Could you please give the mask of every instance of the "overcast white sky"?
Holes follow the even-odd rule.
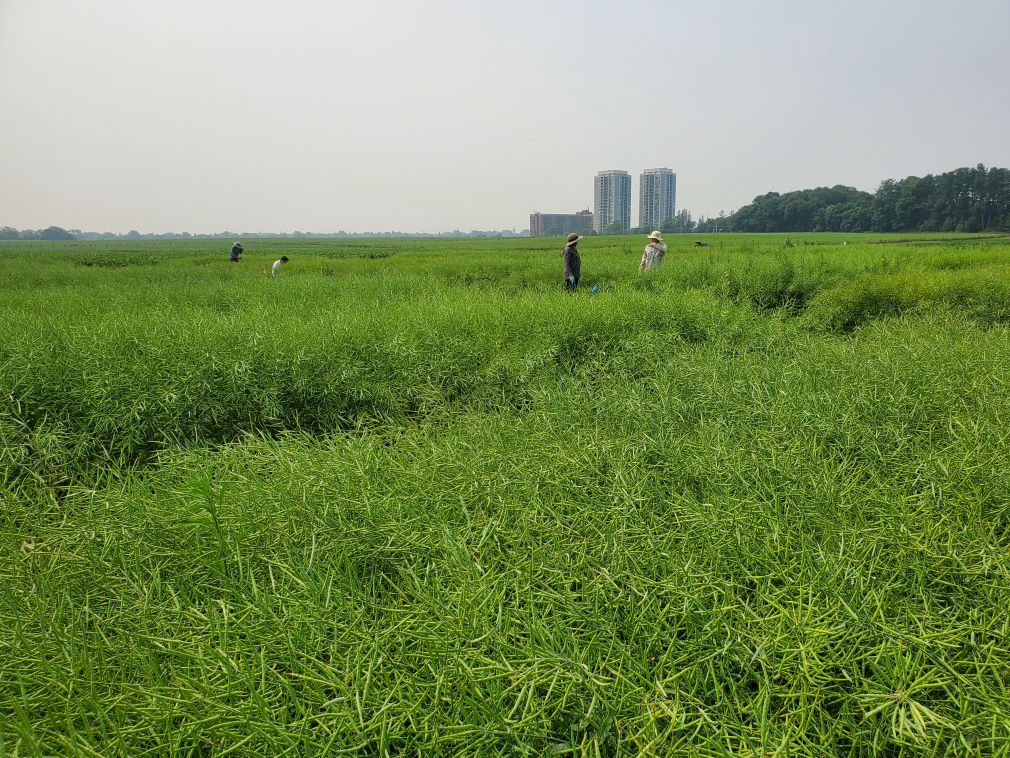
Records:
[[[456,228],[526,228],[530,211],[572,212],[591,205],[594,173],[614,167],[632,172],[636,219],[638,172],[665,165],[678,172],[678,206],[706,216],[731,211],[762,193],[844,183],[872,192],[882,180],[978,164],[1010,166],[1010,0],[858,0],[581,0],[394,0],[352,3],[340,0],[0,0],[0,224],[32,229],[51,225],[95,231],[438,231]]]

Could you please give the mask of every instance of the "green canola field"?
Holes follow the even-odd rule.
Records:
[[[637,273],[644,238],[587,238],[582,244],[583,292],[563,293],[559,240],[246,240],[246,261],[227,263],[228,241],[0,244],[0,755],[260,756],[345,755],[1007,755],[1010,744],[1010,237],[826,235],[672,235],[665,267],[651,276]],[[283,253],[292,259],[276,280],[260,273]]]

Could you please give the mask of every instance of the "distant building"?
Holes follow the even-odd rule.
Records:
[[[639,226],[642,230],[658,230],[669,220],[676,216],[676,175],[670,168],[653,168],[644,170],[640,178]]]
[[[596,176],[594,182],[594,228],[596,232],[601,232],[614,222],[620,223],[622,231],[626,231],[630,228],[631,206],[631,177],[628,172],[619,170],[600,171]]]
[[[593,213],[587,209],[573,214],[545,214],[537,212],[530,215],[530,237],[565,236],[573,232],[580,234],[589,234],[593,229]]]

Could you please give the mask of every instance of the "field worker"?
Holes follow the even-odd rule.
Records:
[[[240,262],[243,251],[243,247],[240,242],[236,241],[232,247],[229,257],[229,262]]]
[[[567,238],[567,242],[563,252],[564,274],[564,282],[566,290],[573,291],[577,289],[579,283],[581,270],[581,261],[577,246],[578,242],[583,238],[576,233],[570,233]]]
[[[663,241],[659,230],[652,232],[649,236],[649,242],[644,249],[640,265],[640,273],[658,268],[662,265],[664,257],[667,251],[667,247]]]
[[[271,273],[271,277],[276,277],[280,271],[283,265],[287,263],[289,258],[285,255],[273,263]]]

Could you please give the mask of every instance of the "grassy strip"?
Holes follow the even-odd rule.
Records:
[[[978,413],[1006,396],[982,378],[1008,357],[1006,341],[947,324],[941,345],[919,326],[885,326],[860,338],[734,354],[707,343],[682,345],[631,385],[614,358],[578,366],[564,392],[518,416],[477,409],[409,428],[315,440],[258,441],[164,456],[155,473],[49,504],[25,502],[8,510],[3,563],[13,569],[5,599],[8,655],[0,668],[10,741],[26,752],[122,746],[123,751],[354,752],[697,752],[896,750],[986,752],[1010,737],[1006,608],[1008,593],[1007,439],[998,413]],[[971,365],[975,382],[954,389]],[[923,363],[932,350],[947,360]]]

